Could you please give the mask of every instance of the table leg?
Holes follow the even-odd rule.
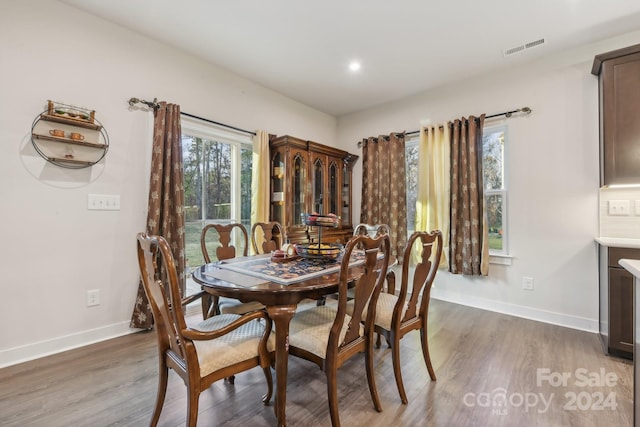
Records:
[[[296,305],[286,305],[284,306],[268,306],[267,310],[269,317],[274,321],[276,339],[275,358],[276,383],[275,412],[278,422],[279,427],[286,427],[286,393],[288,362],[289,334],[289,324],[296,311]]]

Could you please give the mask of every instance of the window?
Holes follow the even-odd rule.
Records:
[[[183,118],[181,124],[185,195],[185,254],[188,274],[194,268],[204,263],[200,245],[200,232],[206,224],[216,222],[224,223],[233,222],[241,222],[250,231],[251,199],[252,148],[251,135],[234,131],[218,126],[195,120]]]
[[[504,148],[507,136],[507,126],[497,126],[495,127],[484,127],[483,132],[483,171],[484,191],[488,228],[490,255],[507,255],[507,231],[506,227],[507,199],[504,171]]]
[[[508,255],[507,240],[507,209],[507,193],[505,184],[504,161],[504,148],[507,137],[507,127],[503,126],[485,127],[483,131],[483,165],[484,195],[486,204],[490,255]],[[405,141],[406,161],[408,236],[415,231],[415,223],[418,177],[419,161],[418,156],[419,136],[417,135]]]
[[[407,232],[409,237],[415,231],[418,176],[419,162],[418,163],[419,141],[419,135],[417,135],[405,141],[405,156],[406,178],[407,222]]]

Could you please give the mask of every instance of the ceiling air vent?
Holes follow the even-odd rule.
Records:
[[[544,38],[541,39],[533,41],[520,45],[504,50],[503,55],[506,57],[541,45],[545,43],[545,42]]]

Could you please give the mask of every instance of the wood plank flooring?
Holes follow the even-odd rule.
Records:
[[[340,415],[343,426],[581,426],[631,426],[633,421],[632,407],[633,389],[632,363],[604,355],[597,335],[444,302],[432,299],[429,335],[432,359],[438,380],[431,383],[423,360],[417,331],[404,338],[401,351],[404,379],[409,405],[401,405],[394,379],[390,353],[384,344],[376,353],[376,379],[384,411],[380,414],[374,410],[367,387],[363,357],[351,360],[339,370]],[[155,332],[142,332],[0,370],[0,426],[144,426],[149,424],[156,393],[157,368]],[[236,377],[235,386],[221,380],[201,395],[198,426],[276,426],[273,406],[265,407],[259,402],[265,387],[262,371],[257,369]],[[324,374],[312,364],[292,357],[289,364],[287,419],[290,426],[330,426]],[[167,396],[160,422],[160,426],[182,426],[186,421],[186,386],[171,372]],[[553,383],[565,373],[566,383]],[[585,376],[591,383],[583,386]]]

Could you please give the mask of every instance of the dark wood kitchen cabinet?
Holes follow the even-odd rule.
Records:
[[[610,247],[603,248],[606,259],[606,274],[602,277],[606,280],[599,285],[605,287],[601,290],[606,291],[605,298],[601,298],[600,304],[606,304],[606,307],[601,307],[601,320],[601,325],[605,325],[604,331],[601,326],[601,337],[608,353],[615,356],[633,359],[634,326],[633,311],[633,275],[619,265],[619,259],[640,259],[640,249]]]
[[[601,54],[595,57],[591,73],[599,77],[600,144],[600,185],[627,184],[640,184],[640,118],[640,44]]]

